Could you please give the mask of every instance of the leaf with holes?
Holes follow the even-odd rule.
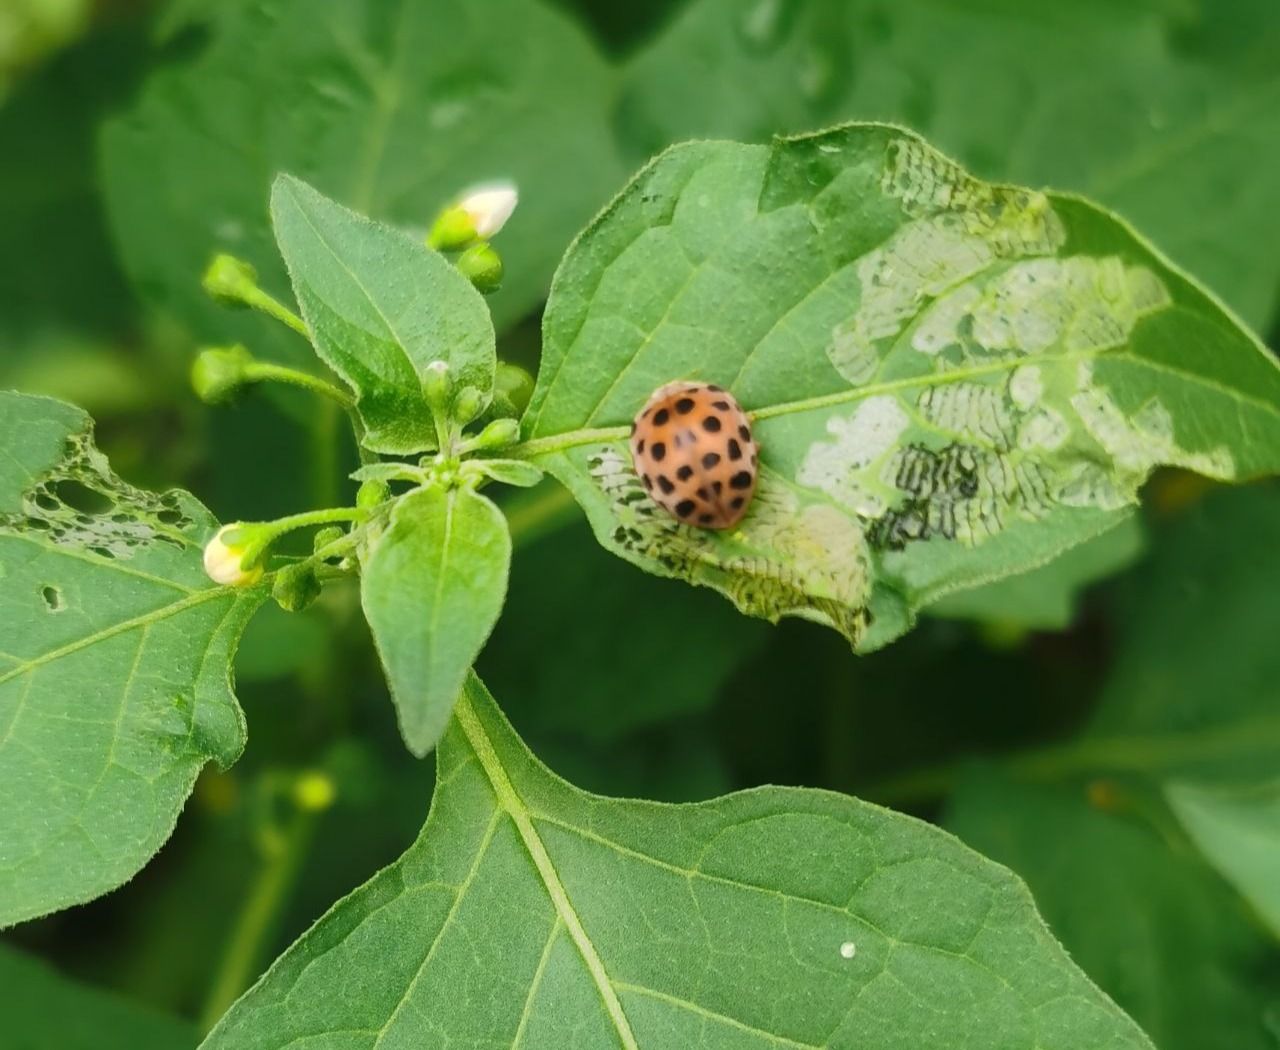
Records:
[[[77,408],[44,398],[0,392],[0,585],[0,799],[0,927],[96,897],[130,878],[165,842],[200,769],[210,758],[225,766],[237,758],[246,740],[243,715],[231,691],[229,665],[240,631],[262,599],[262,590],[236,591],[212,585],[202,570],[201,547],[217,526],[204,507],[183,491],[149,494],[121,482],[93,444],[91,419]]]
[[[511,550],[510,534],[503,513],[486,497],[468,489],[445,490],[434,487],[411,492],[396,503],[389,527],[362,553],[361,598],[385,670],[405,741],[414,754],[424,756],[438,741],[470,667],[496,622],[506,593]]]
[[[273,225],[281,253],[287,263],[296,296],[319,355],[355,389],[358,410],[366,428],[362,441],[368,448],[387,454],[410,454],[436,445],[436,434],[421,382],[428,364],[446,360],[456,387],[477,389],[486,405],[492,392],[496,362],[493,326],[481,295],[451,263],[402,231],[372,222],[331,201],[302,181],[283,174],[274,181],[271,206]]]
[[[761,146],[698,142],[671,149],[645,168],[570,249],[557,275],[544,320],[544,362],[525,421],[526,453],[566,483],[586,509],[601,543],[648,570],[719,588],[746,612],[772,619],[792,613],[832,625],[866,651],[909,628],[918,609],[949,593],[1030,569],[1117,525],[1136,503],[1138,489],[1155,465],[1172,463],[1224,481],[1280,471],[1280,369],[1264,347],[1211,297],[1116,218],[1082,199],[981,183],[911,133],[887,125],[857,124]],[[689,527],[658,511],[633,470],[626,440],[629,422],[655,388],[677,378],[726,386],[754,419],[762,469],[754,502],[737,530],[718,533]]]
[[[805,789],[762,788],[702,803],[677,806],[590,796],[553,775],[525,749],[477,679],[471,678],[439,749],[436,793],[421,837],[401,858],[339,904],[292,947],[216,1026],[204,1050],[268,1050],[313,1041],[335,1050],[452,1045],[539,1047],[855,1048],[869,1050],[936,1045],[942,1031],[948,1047],[1037,1046],[1047,1050],[1151,1048],[1146,1036],[1076,969],[1037,916],[1025,886],[1001,868],[919,821],[841,795]]]

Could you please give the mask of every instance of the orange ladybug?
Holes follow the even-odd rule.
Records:
[[[755,491],[758,473],[758,451],[747,416],[732,395],[717,385],[680,381],[664,385],[652,394],[632,424],[630,444],[635,469],[653,500],[683,523],[716,530],[732,528],[744,517]]]

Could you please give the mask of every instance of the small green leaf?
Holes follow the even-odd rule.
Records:
[[[1077,970],[1040,921],[1023,884],[934,827],[847,797],[809,789],[762,788],[698,804],[676,806],[590,796],[556,777],[529,753],[473,676],[440,747],[431,813],[418,841],[405,855],[331,910],[225,1016],[204,1043],[206,1050],[269,1050],[311,1039],[333,1048],[449,1045],[605,1048],[895,1048],[936,1046],[941,1032],[949,1049],[1039,1046],[1045,1050],[1151,1048],[1146,1036]]]
[[[376,452],[405,455],[436,445],[435,426],[421,387],[424,369],[434,361],[446,361],[455,387],[479,389],[486,404],[493,387],[496,364],[493,327],[482,297],[444,258],[401,231],[367,220],[330,200],[296,178],[281,175],[272,190],[272,218],[280,250],[288,266],[298,301],[320,356],[352,386],[366,431],[363,444]]]
[[[1276,935],[1280,937],[1280,781],[1243,788],[1222,789],[1181,782],[1166,785],[1166,798],[1203,854],[1254,907]]]
[[[362,557],[361,600],[381,657],[406,743],[417,756],[425,755],[435,745],[445,727],[468,670],[496,622],[506,591],[512,543],[504,516],[490,500],[470,490],[430,488],[407,494],[394,508],[390,526]]]
[[[541,468],[525,461],[497,458],[476,461],[476,468],[493,480],[506,485],[524,488],[532,487],[542,480],[544,474]]]
[[[117,479],[92,441],[92,421],[77,408],[47,399],[0,392],[0,614],[5,627],[0,644],[0,842],[0,927],[96,897],[132,877],[167,839],[198,772],[211,757],[225,767],[237,758],[245,742],[244,717],[230,689],[230,662],[242,628],[265,595],[263,588],[241,591],[215,586],[202,569],[202,545],[217,528],[210,514],[186,492],[145,493]]]
[[[571,249],[558,273],[544,319],[544,362],[525,421],[526,451],[573,490],[604,545],[646,569],[718,588],[746,612],[771,619],[794,614],[830,624],[867,651],[908,629],[917,610],[942,596],[1036,567],[1120,524],[1153,467],[1170,463],[1227,481],[1280,470],[1280,369],[1266,349],[1213,299],[1115,217],[1078,198],[981,183],[908,131],[861,123],[761,146],[699,142],[673,148],[644,169]],[[753,417],[760,448],[760,481],[751,510],[737,529],[718,533],[680,525],[650,501],[631,465],[626,439],[630,421],[656,386],[675,379],[705,380],[728,388]]]
[[[0,999],[0,1031],[4,1032],[5,1046],[17,1050],[181,1050],[197,1046],[198,1035],[190,1024],[164,1015],[120,997],[64,977],[43,962],[0,943],[0,986],[5,990]]]

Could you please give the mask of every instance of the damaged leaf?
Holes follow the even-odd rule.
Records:
[[[202,570],[201,545],[217,528],[207,510],[186,492],[146,493],[120,481],[93,443],[91,419],[76,407],[44,398],[0,392],[0,585],[0,810],[0,927],[96,897],[130,878],[166,841],[199,770],[212,758],[225,767],[237,758],[245,743],[244,717],[231,691],[230,663],[241,629],[262,599],[262,591],[237,591],[213,585]]]
[[[798,615],[832,625],[864,651],[907,631],[919,609],[944,595],[1033,568],[1118,524],[1135,506],[1139,488],[1154,467],[1168,463],[1227,481],[1280,470],[1280,371],[1264,347],[1210,296],[1116,218],[1080,198],[982,183],[910,133],[888,125],[861,124],[759,146],[711,142],[676,147],[649,164],[575,244],[560,267],[545,317],[543,368],[524,424],[529,454],[574,490],[604,545],[648,570],[716,587],[753,616]],[[757,497],[740,527],[724,534],[689,528],[657,510],[634,473],[625,440],[632,417],[655,387],[677,378],[713,382],[730,390],[753,418],[761,465]]]

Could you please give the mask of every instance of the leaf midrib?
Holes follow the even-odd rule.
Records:
[[[498,754],[465,692],[459,698],[454,711],[457,721],[488,779],[502,810],[510,816],[535,866],[560,920],[568,931],[586,966],[624,1050],[640,1050],[623,1009],[612,982],[596,949],[586,932],[541,838],[533,825],[530,812],[509,778]]]

